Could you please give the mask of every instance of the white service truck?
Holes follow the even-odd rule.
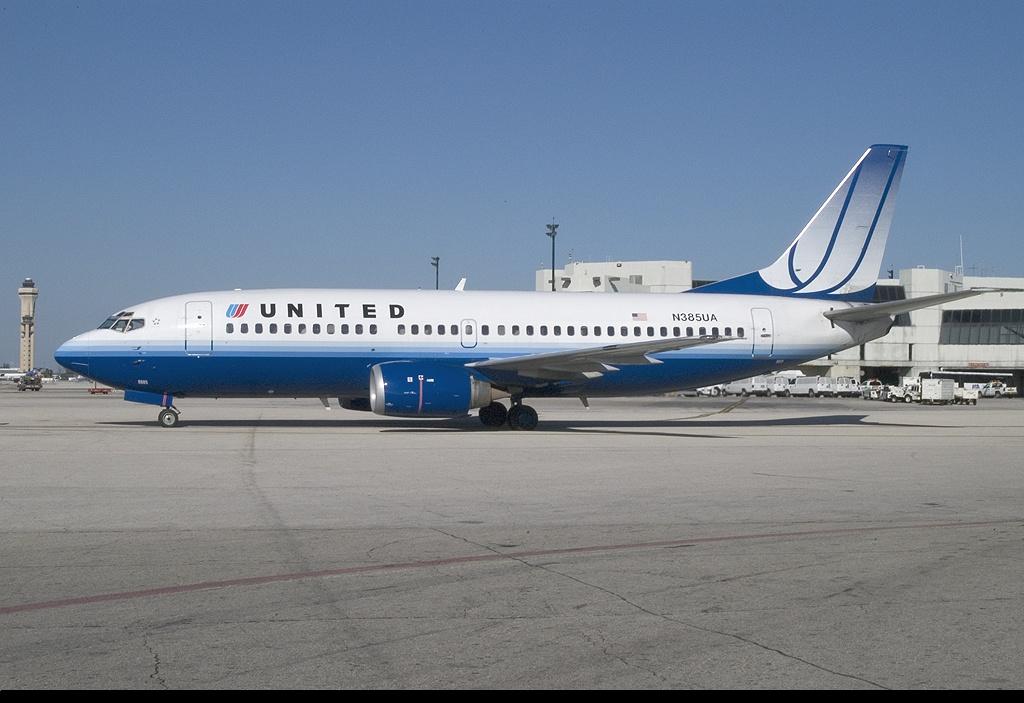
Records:
[[[823,376],[801,376],[793,379],[789,387],[791,394],[795,396],[805,396],[811,398],[822,396],[827,396],[832,397],[835,393],[834,385],[831,378]]]

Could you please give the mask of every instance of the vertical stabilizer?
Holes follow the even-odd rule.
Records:
[[[691,292],[734,293],[809,297],[842,300],[871,300],[880,269],[891,222],[895,198],[909,147],[898,145],[873,145],[864,153],[791,244],[774,263],[756,272],[696,288]]]

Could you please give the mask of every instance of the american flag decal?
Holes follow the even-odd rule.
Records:
[[[633,312],[632,315],[632,321],[647,321],[648,318],[646,313],[637,313]]]

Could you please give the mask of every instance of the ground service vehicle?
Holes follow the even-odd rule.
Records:
[[[26,374],[19,379],[18,380],[18,391],[24,391],[28,390],[39,391],[42,387],[42,378],[37,374]]]

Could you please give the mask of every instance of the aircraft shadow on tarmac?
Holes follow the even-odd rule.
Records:
[[[752,420],[701,419],[671,418],[651,420],[611,420],[582,418],[577,420],[544,420],[533,432],[516,434],[577,433],[652,434],[681,437],[726,438],[728,435],[664,432],[671,429],[692,430],[743,428],[850,426],[873,427],[934,428],[952,429],[947,425],[866,422],[867,414],[837,414],[814,416]],[[270,419],[225,419],[209,420],[201,419],[182,421],[181,428],[256,429],[375,429],[385,432],[434,432],[441,430],[494,433],[504,430],[485,427],[474,417],[432,420],[400,419],[336,419],[326,420]],[[150,421],[99,422],[105,426],[133,427],[156,427],[157,423]]]

